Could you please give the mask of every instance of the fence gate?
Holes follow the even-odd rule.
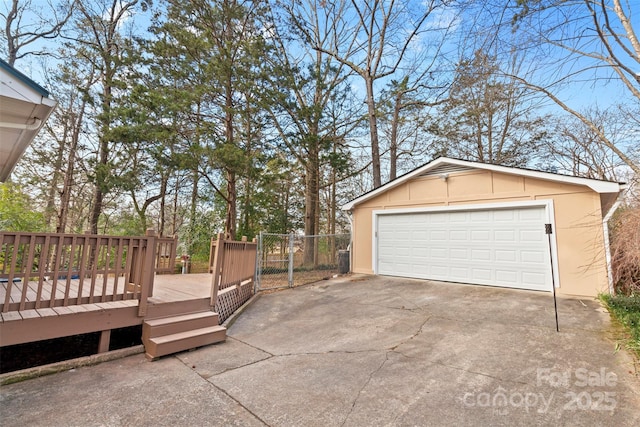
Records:
[[[256,265],[256,289],[260,290],[299,286],[305,284],[333,277],[338,274],[339,251],[348,249],[350,238],[350,234],[341,234],[306,236],[291,234],[277,234],[260,232],[258,243],[258,261]]]

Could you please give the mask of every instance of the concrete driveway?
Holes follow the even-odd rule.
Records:
[[[549,294],[384,277],[354,276],[261,296],[229,329],[227,342],[149,363],[140,355],[10,385],[0,388],[2,426],[35,425],[191,426],[220,425],[321,426],[426,425],[621,425],[640,425],[640,386],[630,356],[614,350],[609,317],[593,299],[559,299],[560,333],[556,333],[552,298]]]

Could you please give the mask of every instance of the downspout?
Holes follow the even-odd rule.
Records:
[[[623,200],[624,199],[626,187],[622,186],[619,194],[616,200],[607,213],[603,219],[603,231],[604,235],[605,255],[607,268],[608,282],[609,291],[610,295],[614,294],[613,274],[612,269],[612,260],[611,256],[610,247],[609,231],[608,222],[619,207]]]

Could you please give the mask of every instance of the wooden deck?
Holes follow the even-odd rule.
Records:
[[[154,286],[153,295],[148,299],[149,303],[157,304],[164,303],[181,301],[211,297],[212,274],[206,273],[198,274],[170,275],[156,275],[154,281]]]
[[[146,319],[210,309],[211,288],[212,274],[191,274],[187,275],[155,275],[153,294],[148,300],[148,314],[144,317],[137,316],[138,299],[131,299],[91,303],[87,302],[65,306],[57,305],[0,313],[0,346],[10,345],[64,336],[125,327],[143,323]],[[124,286],[122,279],[116,283],[111,277],[106,281],[98,280],[100,285],[95,288],[95,294],[112,294],[114,284],[121,290]],[[56,290],[56,301],[61,302],[64,298],[64,292],[67,280],[58,280],[65,283]],[[85,279],[83,286],[83,299],[88,300],[91,279]],[[36,294],[30,290],[26,293],[30,297],[29,306],[36,304]],[[69,280],[75,288],[79,288],[81,283],[77,278]],[[6,292],[6,283],[3,283],[0,292]],[[49,299],[51,290],[44,294]],[[15,288],[17,284],[21,290],[21,283],[14,283]]]
[[[62,277],[57,280],[43,280],[41,285],[36,279],[26,282],[19,280],[12,281],[10,289],[9,306],[8,311],[24,310],[40,308],[52,308],[57,306],[87,304],[129,299],[133,299],[133,292],[126,292],[127,287],[123,277],[98,277],[81,280],[76,276]],[[3,280],[0,284],[0,301],[6,301],[8,282]],[[24,306],[20,307],[21,301],[24,301]]]
[[[103,303],[134,299],[135,295],[130,285],[125,284],[123,277],[102,277],[80,280],[76,277],[56,280],[45,280],[40,287],[37,281],[28,281],[25,289],[23,281],[14,281],[11,288],[9,312],[0,314],[5,315],[15,311],[50,308],[56,309],[62,306],[67,306]],[[210,297],[212,274],[202,274],[174,275],[157,275],[154,280],[153,294],[149,299],[149,303],[164,303]],[[5,301],[8,283],[3,281],[0,285],[0,301]],[[23,292],[26,296],[23,310],[19,310]],[[69,297],[74,295],[82,297]],[[125,290],[128,286],[130,291]]]
[[[142,325],[144,344],[149,358],[225,340],[227,330],[219,325],[253,295],[257,243],[223,240],[221,233],[211,241],[210,274],[174,275],[174,265],[177,239],[157,237],[152,229],[145,235],[140,237],[0,232],[0,347],[69,336],[101,332],[98,353],[108,351],[111,331],[131,326]]]

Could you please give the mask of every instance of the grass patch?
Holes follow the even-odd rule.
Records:
[[[637,357],[640,358],[640,295],[632,295],[630,296],[601,294],[600,299],[605,305],[613,317],[622,325],[623,325],[628,333],[624,343],[625,347],[634,352]]]

